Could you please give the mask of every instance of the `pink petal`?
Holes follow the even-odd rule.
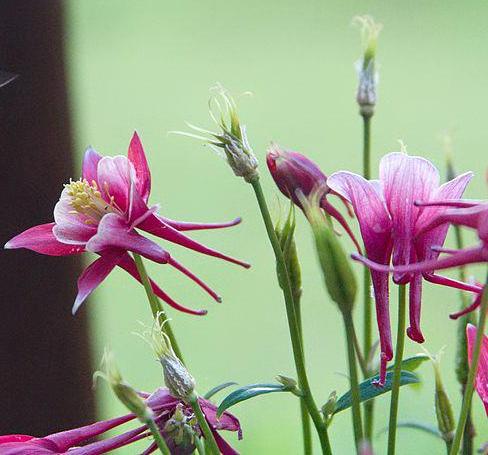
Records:
[[[226,261],[240,265],[246,268],[250,268],[249,264],[221,253],[215,250],[209,248],[191,239],[178,231],[153,214],[141,223],[138,227],[156,236],[190,249],[211,256],[226,260]]]
[[[439,173],[433,164],[421,157],[411,157],[404,153],[390,153],[382,158],[380,165],[380,179],[383,185],[385,201],[392,219],[394,244],[393,255],[393,265],[405,265],[409,263],[411,258],[413,241],[415,234],[415,226],[421,210],[413,204],[417,200],[428,200],[439,185]],[[395,282],[405,282],[409,278],[399,274],[394,274]]]
[[[134,133],[130,143],[128,151],[128,158],[134,167],[136,178],[136,189],[146,203],[148,200],[151,188],[151,177],[149,168],[143,147],[137,132]]]
[[[218,447],[222,455],[239,455],[239,452],[232,448],[228,442],[216,431],[212,429],[212,432]]]
[[[475,382],[475,388],[485,407],[486,413],[488,417],[488,336],[483,335],[480,355],[477,370]],[[471,365],[474,348],[476,341],[477,329],[473,324],[468,324],[466,328],[468,351],[468,358],[470,365]]]
[[[444,276],[431,273],[426,273],[422,276],[424,276],[425,280],[435,284],[438,284],[444,286],[450,287],[464,291],[470,292],[479,293],[481,290],[480,286],[473,284],[466,283],[453,279]]]
[[[471,312],[476,310],[481,304],[482,292],[480,292],[474,299],[472,304],[455,313],[452,313],[449,315],[450,319],[456,320],[461,317]]]
[[[120,250],[110,249],[103,252],[101,256],[86,268],[78,279],[78,292],[72,309],[72,313],[75,314],[81,305],[96,287],[98,287],[114,268],[125,253],[125,250]]]
[[[422,291],[422,275],[417,273],[410,282],[409,291],[409,313],[410,325],[407,330],[407,335],[414,341],[421,343],[425,342],[420,326],[421,303]]]
[[[90,185],[94,180],[98,184],[98,178],[97,173],[98,163],[102,157],[101,155],[96,152],[93,148],[89,147],[85,152],[82,165],[82,178],[87,180]]]
[[[6,243],[4,248],[8,249],[25,248],[43,254],[53,256],[63,256],[77,254],[85,251],[83,246],[62,243],[57,240],[53,233],[54,223],[47,223],[30,228],[16,236]]]
[[[45,439],[55,444],[59,447],[60,452],[66,451],[70,448],[78,445],[109,430],[132,420],[135,418],[133,414],[129,414],[124,416],[108,420],[98,422],[82,427],[53,434],[44,438]]]
[[[92,252],[99,253],[106,249],[115,248],[134,252],[158,263],[167,263],[170,257],[169,253],[164,250],[154,242],[142,236],[133,230],[129,230],[126,220],[114,212],[104,216],[99,224],[97,234],[90,239],[86,246],[87,250]]]
[[[167,218],[160,215],[156,215],[162,222],[170,226],[179,231],[202,230],[213,229],[217,229],[231,227],[241,223],[241,218],[239,217],[233,220],[228,222],[218,223],[204,223],[190,222],[178,221]]]
[[[199,315],[203,315],[207,314],[207,311],[203,309],[201,310],[196,310],[190,309],[179,304],[175,301],[167,294],[160,288],[159,288],[157,284],[150,280],[153,292],[160,298],[169,305],[177,310],[188,314]],[[117,265],[125,270],[138,281],[141,282],[140,276],[137,270],[137,268],[132,258],[127,254],[125,254]]]
[[[131,182],[134,182],[136,178],[134,168],[131,162],[125,156],[117,156],[113,157],[103,157],[98,164],[98,178],[99,188],[102,196],[108,203],[113,197],[114,202],[122,213],[127,213],[129,208],[130,196],[130,190]]]
[[[161,409],[168,409],[172,410],[181,401],[170,394],[168,389],[160,387],[153,392],[146,400],[147,405],[151,407],[155,411],[161,411]]]
[[[95,225],[91,224],[87,224],[87,217],[78,213],[73,213],[73,208],[71,205],[71,198],[68,194],[68,190],[65,188],[62,192],[60,198],[55,207],[54,214],[55,225],[53,228],[53,233],[57,240],[62,243],[74,245],[80,245],[84,246],[89,239],[96,233],[97,229]]]
[[[241,426],[239,420],[229,412],[225,412],[219,417],[216,416],[217,408],[214,404],[209,401],[199,397],[199,402],[207,420],[212,427],[217,430],[237,431],[239,439],[243,438],[242,437]]]
[[[0,436],[0,445],[7,443],[19,443],[28,441],[34,439],[34,437],[33,436],[17,434],[10,434],[12,435],[8,435]]]

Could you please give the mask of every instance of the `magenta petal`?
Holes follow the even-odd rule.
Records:
[[[141,223],[137,227],[148,232],[156,236],[198,252],[204,254],[225,260],[242,266],[246,268],[250,268],[249,264],[221,253],[215,250],[209,248],[191,239],[178,231],[153,214]]]
[[[207,314],[207,310],[196,310],[190,309],[179,304],[175,301],[167,294],[155,283],[151,280],[150,280],[153,291],[156,295],[169,305],[177,310],[188,314],[199,315],[203,315]],[[119,262],[118,265],[125,270],[138,281],[141,282],[140,276],[137,270],[137,268],[132,258],[126,253]]]
[[[54,235],[53,232],[54,223],[47,223],[30,228],[16,236],[6,243],[4,248],[8,249],[25,248],[43,254],[53,256],[63,256],[77,254],[84,251],[84,246],[65,244],[58,241]]]
[[[94,180],[98,184],[98,180],[97,173],[98,163],[102,157],[101,155],[96,152],[93,148],[89,147],[85,152],[82,165],[82,178],[87,180],[90,185]]]
[[[487,416],[488,416],[488,336],[483,335],[480,355],[476,375],[475,384],[475,388],[484,405]],[[468,350],[468,357],[469,363],[471,366],[473,352],[476,341],[477,329],[473,324],[467,324],[466,331]]]
[[[70,448],[78,445],[109,430],[132,420],[135,418],[133,414],[129,414],[124,416],[108,420],[97,422],[86,426],[53,434],[42,439],[50,441],[58,446],[61,452],[67,451]]]
[[[238,452],[234,449],[230,445],[218,432],[212,429],[212,432],[218,447],[222,455],[239,455],[239,452]]]
[[[407,330],[407,334],[410,339],[419,343],[423,343],[425,340],[421,331],[420,326],[421,303],[422,291],[422,275],[417,273],[410,282],[409,293],[409,311],[410,325]]]
[[[481,291],[479,295],[475,297],[472,304],[455,313],[451,313],[448,318],[455,320],[471,312],[476,310],[481,304],[481,300],[482,294]]]
[[[97,234],[90,239],[85,248],[90,252],[101,253],[106,249],[115,248],[134,252],[158,263],[167,263],[171,255],[154,242],[140,235],[134,230],[130,230],[125,220],[117,214],[112,213],[104,216],[99,224]]]
[[[75,314],[81,305],[96,287],[98,287],[114,268],[125,253],[125,250],[105,250],[102,255],[85,269],[78,280],[78,292],[72,309],[72,313]]]
[[[199,402],[201,406],[207,420],[211,426],[217,430],[237,431],[239,439],[242,439],[241,426],[239,420],[229,412],[225,412],[219,417],[217,417],[217,408],[214,404],[209,401],[199,397]]]
[[[148,200],[151,188],[151,177],[149,168],[143,147],[137,132],[134,133],[130,143],[128,151],[128,158],[134,167],[136,176],[136,188],[139,193],[145,202]]]
[[[425,280],[435,284],[438,284],[444,286],[450,287],[464,291],[472,292],[477,293],[481,292],[481,287],[477,285],[473,284],[466,283],[453,279],[444,276],[431,273],[426,273],[423,275]]]
[[[233,220],[228,222],[216,223],[206,223],[190,222],[178,221],[167,218],[160,215],[156,215],[162,222],[170,226],[179,231],[187,231],[200,230],[217,229],[231,227],[241,223],[241,218],[239,217]]]
[[[0,436],[0,445],[7,443],[19,443],[28,441],[34,439],[34,437],[29,435],[15,434],[9,434],[11,435],[6,435]]]

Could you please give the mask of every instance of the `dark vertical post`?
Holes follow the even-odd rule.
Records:
[[[37,436],[87,423],[94,418],[94,402],[92,397],[90,351],[87,333],[87,321],[83,311],[75,317],[70,315],[81,261],[78,257],[54,258],[23,250],[0,250],[0,434],[25,433]],[[51,221],[55,203],[65,182],[73,175],[73,151],[64,62],[63,0],[1,0],[0,5],[0,68],[20,75],[15,81],[0,89],[0,242],[2,246],[12,236],[33,225]]]

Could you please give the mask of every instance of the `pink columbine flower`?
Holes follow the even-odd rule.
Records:
[[[314,162],[300,153],[293,151],[282,150],[278,145],[272,143],[268,149],[267,158],[267,164],[269,171],[280,191],[295,204],[301,208],[301,204],[297,193],[300,192],[307,198],[316,188],[323,188],[324,193],[320,199],[321,208],[326,211],[329,215],[336,219],[350,237],[359,251],[361,250],[359,245],[347,222],[343,216],[327,199],[327,195],[332,194],[338,196],[350,211],[349,205],[342,196],[330,190],[327,184],[327,177]]]
[[[112,437],[95,442],[90,442],[96,437],[137,418],[133,413],[118,418],[102,421],[78,428],[57,433],[41,438],[24,435],[12,435],[0,436],[0,455],[47,455],[68,453],[72,455],[101,455],[151,436],[145,424]],[[197,436],[203,436],[198,425],[193,423],[192,409],[180,400],[170,395],[167,389],[159,388],[152,395],[141,393],[154,413],[154,419],[172,453],[176,455],[185,455],[193,453],[195,448],[191,441],[171,437],[173,433],[177,433],[177,426],[186,427]],[[220,435],[217,431],[224,430],[237,432],[240,440],[242,436],[239,420],[228,412],[217,418],[215,405],[207,400],[200,398],[199,403],[213,433],[222,455],[234,455],[238,454]],[[152,443],[142,454],[148,454],[157,450],[156,444]],[[178,421],[174,420],[175,412],[179,415]]]
[[[477,370],[475,382],[475,388],[484,405],[487,416],[488,416],[488,336],[483,335],[481,350]],[[469,323],[466,328],[468,360],[471,366],[472,356],[476,340],[477,332],[477,327]]]
[[[168,241],[207,255],[216,257],[246,267],[250,265],[205,246],[186,236],[182,231],[222,228],[239,224],[239,218],[227,223],[210,224],[174,221],[158,214],[158,205],[148,206],[151,183],[150,172],[144,151],[138,135],[134,133],[128,149],[128,156],[103,157],[90,147],[86,152],[82,164],[82,178],[66,184],[54,209],[54,222],[35,226],[14,237],[4,247],[8,249],[25,248],[47,255],[62,256],[90,252],[97,253],[100,257],[87,267],[78,280],[78,292],[73,308],[74,314],[88,296],[107,276],[118,265],[140,282],[140,277],[134,262],[128,252],[137,253],[157,263],[171,265],[197,283],[216,300],[220,302],[220,297],[196,276],[173,258],[168,252],[153,241],[140,234],[138,230],[144,231]],[[167,303],[177,309],[192,314],[205,314],[206,310],[192,310],[179,305],[152,281],[153,291]]]
[[[331,189],[348,200],[352,205],[358,220],[368,259],[360,257],[365,263],[380,264],[378,268],[370,267],[374,291],[381,349],[380,384],[384,384],[387,362],[393,358],[389,312],[388,267],[391,259],[395,270],[394,281],[398,284],[410,283],[409,307],[410,325],[407,331],[409,337],[418,342],[424,341],[420,328],[420,320],[422,277],[431,282],[455,287],[460,289],[476,292],[477,288],[460,282],[436,275],[429,269],[422,274],[401,272],[401,267],[420,261],[435,259],[440,253],[432,249],[433,246],[442,246],[446,237],[448,226],[444,225],[425,232],[424,227],[430,223],[432,219],[444,212],[445,208],[439,207],[429,209],[414,205],[415,201],[421,200],[426,201],[461,197],[467,184],[472,177],[472,173],[466,173],[440,186],[439,170],[429,161],[420,157],[410,156],[403,152],[389,154],[383,157],[380,163],[379,180],[366,180],[362,176],[349,172],[343,171],[335,173],[328,178],[327,183]]]

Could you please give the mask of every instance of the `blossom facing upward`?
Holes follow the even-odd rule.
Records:
[[[329,177],[327,182],[330,188],[348,200],[352,205],[356,215],[365,247],[367,259],[357,255],[364,263],[378,265],[378,267],[370,267],[375,299],[381,349],[380,384],[384,384],[387,362],[393,358],[389,312],[388,279],[389,264],[391,260],[396,272],[393,276],[395,283],[402,284],[410,283],[409,298],[409,311],[410,325],[407,331],[408,336],[415,341],[423,342],[424,338],[420,329],[420,319],[422,284],[422,277],[431,282],[476,292],[476,287],[434,274],[432,269],[423,271],[423,274],[412,272],[406,273],[402,267],[421,261],[436,259],[440,253],[433,246],[443,246],[449,225],[443,225],[428,231],[424,229],[436,216],[440,216],[446,209],[442,207],[430,208],[416,206],[415,202],[420,200],[427,201],[442,199],[455,199],[461,197],[468,183],[472,177],[472,173],[466,173],[440,186],[439,170],[429,161],[420,157],[410,156],[402,151],[388,154],[380,161],[379,180],[366,180],[362,176],[346,171],[337,172]]]
[[[484,405],[487,416],[488,416],[488,336],[483,335],[479,361],[475,381],[475,388]],[[468,360],[471,366],[472,357],[474,348],[476,342],[477,330],[476,325],[468,324],[466,328],[468,355]]]
[[[109,438],[83,445],[94,438],[137,418],[133,413],[117,418],[98,422],[78,428],[57,433],[41,438],[24,435],[12,435],[0,436],[0,454],[5,455],[23,455],[27,454],[38,455],[64,454],[68,452],[72,455],[101,455],[151,436],[145,424]],[[158,388],[153,394],[141,393],[147,404],[154,413],[154,419],[172,454],[179,455],[191,454],[195,450],[194,437],[203,437],[198,425],[194,420],[191,408],[182,401],[170,395],[169,391],[164,388]],[[236,455],[237,453],[220,435],[217,431],[224,430],[237,432],[240,440],[242,436],[239,420],[227,411],[217,419],[217,409],[215,405],[207,400],[200,398],[199,402],[206,419],[216,440],[217,444],[223,455]],[[152,443],[143,453],[148,454],[157,450],[156,444]]]
[[[81,179],[66,184],[54,209],[54,222],[35,226],[14,237],[4,247],[8,249],[26,248],[42,254],[54,256],[64,256],[88,252],[97,253],[100,257],[87,267],[78,280],[78,291],[73,308],[73,314],[88,296],[108,275],[118,265],[137,280],[141,280],[133,259],[128,253],[135,253],[159,264],[168,264],[180,271],[200,286],[218,302],[221,298],[208,286],[172,257],[169,252],[150,239],[140,234],[138,230],[147,232],[165,240],[204,254],[222,259],[245,267],[249,265],[196,242],[183,233],[185,231],[222,228],[236,225],[240,222],[239,218],[227,223],[198,223],[174,221],[158,214],[158,205],[148,206],[151,184],[150,171],[139,136],[135,132],[130,143],[127,156],[102,156],[90,147],[84,155]],[[155,294],[176,309],[193,314],[205,314],[206,310],[194,310],[181,306],[152,281],[151,284]]]
[[[360,247],[346,220],[343,216],[328,200],[327,195],[337,195],[345,205],[349,212],[349,203],[340,195],[331,190],[327,184],[327,177],[315,163],[299,152],[285,150],[281,148],[276,144],[272,143],[268,149],[266,161],[270,173],[282,194],[291,200],[303,210],[299,195],[300,193],[308,199],[316,189],[320,188],[323,193],[319,198],[320,207],[336,220],[343,228],[354,243],[359,252]]]

